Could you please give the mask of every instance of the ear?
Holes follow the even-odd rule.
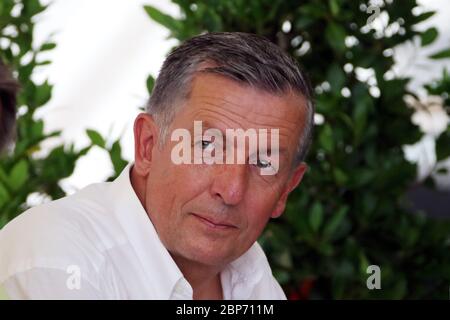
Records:
[[[134,124],[135,152],[135,163],[133,168],[136,173],[140,176],[146,176],[149,172],[151,166],[152,160],[152,153],[157,144],[158,132],[157,127],[154,120],[152,116],[146,113],[140,113],[136,118]]]
[[[278,218],[284,212],[286,204],[287,199],[290,193],[298,186],[302,179],[304,174],[307,169],[307,164],[303,162],[295,168],[282,192],[281,196],[277,203],[275,208],[271,215],[271,218]]]

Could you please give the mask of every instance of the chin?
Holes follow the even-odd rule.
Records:
[[[204,265],[213,266],[220,266],[225,265],[234,260],[234,254],[219,244],[219,248],[213,245],[203,244],[199,244],[197,243],[190,246],[184,250],[184,257],[188,259]]]

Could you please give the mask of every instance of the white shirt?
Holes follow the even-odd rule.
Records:
[[[128,165],[115,181],[91,185],[72,195],[28,210],[13,220],[0,231],[0,284],[10,299],[192,299],[192,288],[185,278],[160,240],[152,223],[132,188],[129,175],[132,164]],[[255,242],[249,250],[226,267],[221,273],[221,279],[224,299],[286,299],[285,294],[273,276],[266,257],[259,244]]]

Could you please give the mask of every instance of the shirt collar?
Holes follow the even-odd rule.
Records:
[[[175,286],[183,276],[181,272],[167,250],[162,243],[151,221],[136,194],[131,184],[130,173],[133,164],[129,164],[111,185],[112,196],[111,201],[114,201],[114,211],[119,222],[136,253],[144,270],[148,284],[149,296],[156,296],[160,299],[169,299]]]
[[[192,289],[184,278],[182,273],[161,241],[151,221],[136,194],[131,184],[130,173],[133,164],[128,164],[119,176],[111,185],[112,197],[110,201],[114,201],[114,212],[142,265],[148,282],[152,284],[149,288],[149,295],[157,295],[159,299],[168,299],[172,297],[176,288],[183,284],[185,294],[192,296]],[[256,241],[244,254],[229,264],[221,273],[221,277],[225,299],[247,299],[265,272],[271,272],[267,259],[261,247]]]

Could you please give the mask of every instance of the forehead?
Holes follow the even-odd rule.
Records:
[[[306,103],[304,98],[294,93],[287,93],[279,96],[259,90],[219,75],[207,73],[201,73],[194,76],[191,86],[191,90],[184,107],[175,118],[183,122],[187,121],[202,120],[217,124],[219,129],[232,128],[253,129],[280,129],[280,139],[284,136],[297,136],[302,129],[306,118]]]

